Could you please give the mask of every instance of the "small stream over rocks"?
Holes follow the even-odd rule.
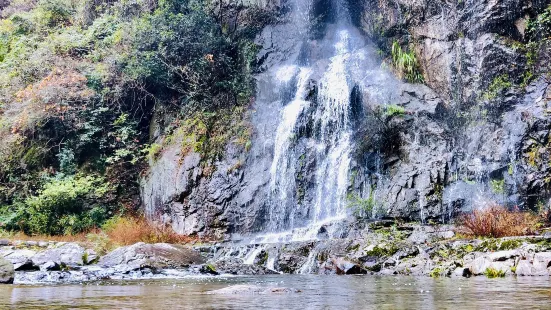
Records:
[[[468,277],[485,275],[490,270],[499,272],[500,276],[549,276],[551,272],[551,232],[540,236],[478,240],[456,240],[451,226],[436,227],[409,225],[397,226],[387,222],[375,222],[360,228],[356,222],[340,229],[347,235],[340,239],[324,239],[284,243],[240,244],[236,242],[187,246],[166,244],[149,244],[141,243],[117,249],[101,257],[84,244],[52,242],[11,242],[0,247],[0,257],[12,264],[15,270],[14,284],[63,283],[80,283],[104,280],[125,280],[181,278],[201,276],[216,277],[227,275],[307,274],[344,275],[356,274],[373,275],[406,275],[440,277]]]

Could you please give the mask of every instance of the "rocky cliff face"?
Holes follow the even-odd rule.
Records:
[[[524,1],[520,0],[504,1],[461,1],[456,3],[443,1],[355,0],[355,5],[362,7],[355,17],[356,23],[374,40],[382,46],[387,45],[394,40],[413,43],[422,66],[426,84],[434,90],[444,99],[452,103],[463,103],[477,100],[479,93],[487,89],[497,75],[507,74],[514,80],[521,80],[526,66],[526,56],[514,46],[513,41],[523,42],[525,35],[528,19],[534,16],[548,5],[548,1]]]
[[[465,202],[477,193],[488,201],[521,205],[531,209],[538,203],[545,204],[547,193],[545,177],[547,169],[540,155],[547,154],[547,138],[544,133],[548,129],[545,114],[549,82],[546,76],[538,76],[547,70],[546,46],[530,44],[527,35],[527,23],[549,5],[549,1],[464,1],[455,3],[427,1],[382,1],[355,1],[355,5],[363,7],[355,17],[355,22],[385,51],[395,41],[412,46],[420,62],[426,83],[444,102],[448,115],[445,122],[450,130],[447,139],[451,147],[448,167],[453,177],[444,180],[444,203]],[[473,180],[477,183],[489,183],[490,190],[499,197],[474,188]],[[460,187],[471,187],[467,192]]]
[[[548,5],[548,1],[509,0],[505,1],[463,1],[455,2],[412,0],[350,0],[349,4],[352,20],[367,40],[367,49],[379,48],[384,55],[395,41],[415,51],[426,85],[413,85],[393,79],[370,79],[368,83],[355,83],[350,94],[351,112],[354,116],[352,154],[347,193],[368,204],[369,210],[362,210],[364,217],[388,217],[427,221],[447,221],[463,209],[493,203],[530,208],[547,203],[551,152],[548,133],[551,129],[547,107],[551,82],[545,74],[548,59],[545,45],[539,45],[535,52],[527,44],[526,28],[528,19],[537,15]],[[229,233],[247,233],[265,230],[274,204],[270,197],[275,138],[282,107],[272,104],[277,100],[286,101],[297,89],[277,93],[273,86],[273,68],[292,59],[311,59],[304,54],[322,53],[321,39],[312,37],[305,41],[298,37],[292,23],[283,22],[266,28],[257,40],[263,48],[258,55],[257,96],[248,116],[253,130],[250,149],[244,150],[229,142],[226,157],[210,167],[202,166],[199,154],[181,154],[178,145],[165,149],[143,180],[142,194],[146,212],[150,217],[171,223],[177,232],[222,237]],[[317,179],[314,172],[319,162],[308,143],[316,129],[306,111],[299,115],[293,149],[297,156],[287,164],[292,165],[295,179],[290,194],[295,202],[292,215],[301,221],[311,218]],[[321,77],[313,75],[307,87],[308,99],[318,96]],[[310,8],[314,14],[323,14],[324,1],[315,1]],[[399,113],[383,112],[389,105],[399,107]],[[273,7],[285,11],[286,6],[279,3]]]

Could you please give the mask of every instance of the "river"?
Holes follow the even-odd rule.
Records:
[[[128,281],[109,281],[74,285],[16,286],[0,286],[0,309],[195,309],[460,309],[551,309],[551,282],[549,277],[513,278],[515,277],[495,279],[470,278],[386,277],[364,276],[318,276],[278,275],[273,276],[239,277],[199,277],[179,279]],[[239,294],[211,294],[212,291],[239,284],[244,284],[265,287],[284,287],[298,289],[299,293]]]

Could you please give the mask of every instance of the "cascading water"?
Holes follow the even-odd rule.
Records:
[[[270,189],[272,192],[272,199],[278,200],[283,203],[274,205],[270,210],[268,229],[274,231],[280,229],[286,220],[290,220],[290,227],[294,226],[292,210],[290,215],[284,208],[293,189],[292,181],[294,177],[295,168],[293,158],[294,153],[292,149],[292,138],[296,133],[295,129],[299,117],[310,104],[306,99],[307,93],[307,86],[312,70],[308,68],[284,67],[279,70],[284,74],[278,74],[279,82],[285,82],[289,77],[289,73],[293,74],[293,70],[298,70],[297,92],[293,101],[283,108],[281,115],[281,120],[276,133],[274,158],[270,170],[271,176]]]
[[[258,236],[253,242],[275,242],[314,239],[321,226],[344,219],[347,215],[347,194],[350,184],[349,172],[352,160],[354,122],[351,95],[354,87],[361,87],[366,79],[382,77],[379,63],[358,31],[350,24],[345,3],[337,0],[332,3],[334,22],[326,26],[325,36],[319,40],[310,39],[308,32],[312,17],[306,14],[312,7],[310,1],[297,1],[294,8],[296,13],[292,14],[295,27],[304,27],[295,31],[302,41],[302,55],[273,68],[270,73],[274,88],[268,91],[278,93],[279,100],[270,104],[281,105],[281,110],[274,138],[274,153],[270,169],[269,196],[264,235]],[[307,161],[313,163],[308,168],[312,173],[307,189],[299,183],[301,165]]]

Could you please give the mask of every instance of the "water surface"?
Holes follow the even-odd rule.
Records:
[[[548,277],[536,278],[513,278],[497,279],[475,278],[467,279],[398,277],[350,276],[308,276],[280,275],[276,276],[236,277],[208,277],[171,280],[111,281],[73,285],[25,286],[0,286],[0,309],[176,309],[499,309],[544,309],[551,308],[551,282]],[[224,295],[208,294],[212,291],[239,284],[246,284],[267,287],[286,287],[300,289],[301,293]]]

